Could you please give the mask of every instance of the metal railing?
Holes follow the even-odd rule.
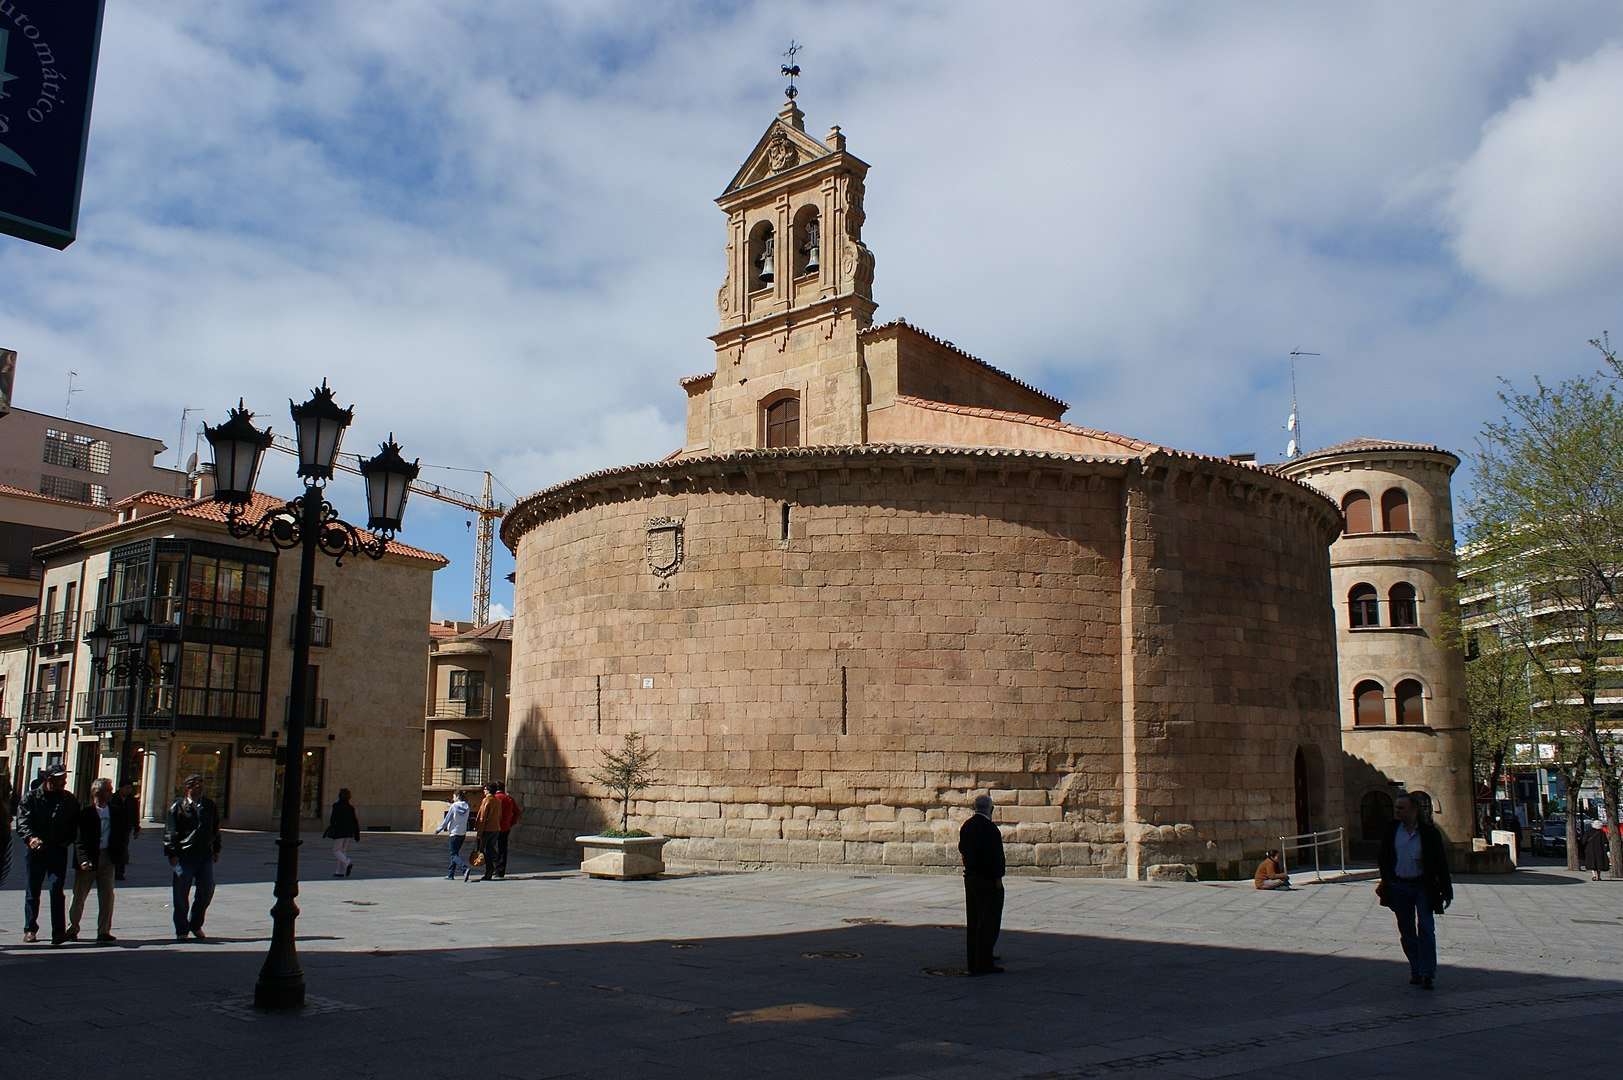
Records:
[[[330,647],[332,643],[333,629],[333,621],[331,617],[321,616],[312,616],[311,623],[311,632],[309,644],[313,647]],[[294,634],[296,630],[297,619],[296,614],[290,619],[289,626],[288,644],[292,647]]]
[[[468,767],[464,768],[445,768],[431,771],[425,774],[423,787],[442,788],[478,787],[483,785],[485,778],[484,769],[477,767]]]
[[[77,627],[77,613],[72,611],[62,611],[48,614],[39,620],[36,640],[43,645],[49,645],[72,641]]]
[[[115,720],[121,725],[128,714],[134,690],[130,685],[115,685],[78,693],[75,714],[79,722]],[[149,683],[145,688],[145,703],[142,711],[140,726],[172,727],[176,693],[173,686],[168,684],[160,686]]]
[[[37,691],[24,694],[19,719],[21,723],[28,725],[58,725],[67,723],[71,701],[71,692],[66,690]]]
[[[427,714],[428,718],[481,718],[488,717],[490,709],[490,696],[487,692],[472,698],[439,698],[430,702]]]
[[[1311,849],[1313,853],[1313,866],[1316,880],[1322,880],[1322,848],[1335,847],[1339,853],[1339,870],[1342,875],[1346,875],[1346,846],[1345,829],[1340,827],[1335,829],[1279,837],[1281,872],[1289,874],[1286,851]]]

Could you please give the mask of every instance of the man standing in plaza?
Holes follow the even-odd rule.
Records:
[[[1416,800],[1405,792],[1397,797],[1394,807],[1396,818],[1383,839],[1379,857],[1381,902],[1392,909],[1397,921],[1401,943],[1411,969],[1410,984],[1433,990],[1437,964],[1434,914],[1440,914],[1452,903],[1453,895],[1445,843],[1439,830],[1421,816]]]
[[[58,764],[45,769],[39,788],[30,792],[18,809],[17,834],[25,848],[24,942],[38,941],[40,895],[43,887],[49,889],[52,931],[51,944],[55,947],[67,940],[65,883],[71,847],[77,838],[79,808],[76,800],[66,792],[66,769]]]
[[[125,880],[127,866],[129,859],[129,849],[132,838],[139,837],[141,831],[139,802],[135,794],[135,784],[126,779],[117,789],[110,802],[125,825],[122,836],[114,838],[113,849],[115,853],[115,878],[119,881]]]
[[[1004,969],[994,964],[994,949],[1000,930],[1004,896],[1005,861],[1001,833],[992,820],[993,803],[988,795],[980,795],[973,802],[974,813],[961,827],[959,845],[964,871],[968,957],[968,972],[971,976],[1002,973]]]
[[[495,875],[498,879],[505,879],[508,857],[510,833],[522,817],[522,808],[505,790],[504,783],[497,781],[494,785],[494,797],[499,801],[501,808],[501,816],[497,842],[497,856]]]
[[[215,887],[214,870],[221,848],[218,808],[213,802],[202,794],[203,777],[194,773],[183,782],[183,794],[172,803],[167,813],[163,842],[164,851],[173,870],[173,917],[177,941],[184,941],[189,934],[199,940],[204,940],[203,924]]]
[[[74,889],[69,916],[68,938],[77,940],[86,901],[93,886],[97,894],[97,943],[106,944],[116,940],[111,932],[115,895],[115,869],[126,859],[129,828],[124,809],[113,801],[111,780],[100,778],[93,782],[90,791],[91,800],[79,813]]]

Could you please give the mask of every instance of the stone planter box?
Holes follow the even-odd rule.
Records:
[[[664,872],[662,849],[669,838],[665,836],[633,837],[611,837],[595,835],[575,837],[583,852],[581,870],[593,878],[626,880],[654,877]]]

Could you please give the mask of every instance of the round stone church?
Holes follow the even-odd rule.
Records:
[[[642,733],[657,752],[656,782],[633,802],[634,825],[672,837],[666,859],[687,864],[943,869],[957,867],[956,832],[975,794],[993,795],[1011,872],[1147,878],[1249,875],[1253,855],[1283,836],[1341,823],[1343,795],[1328,546],[1341,529],[1340,508],[1313,489],[1276,473],[1065,422],[1067,404],[906,321],[874,323],[874,256],[863,242],[865,163],[850,152],[838,127],[815,139],[792,100],[778,113],[717,202],[725,216],[726,275],[717,296],[716,370],[686,377],[686,445],[662,461],[604,469],[528,496],[501,525],[517,560],[508,785],[527,809],[516,839],[523,848],[575,852],[574,837],[619,821],[612,799],[590,776],[628,731]]]

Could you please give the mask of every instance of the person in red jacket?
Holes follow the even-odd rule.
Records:
[[[493,785],[495,798],[501,806],[500,826],[496,841],[496,857],[493,869],[496,879],[504,879],[507,868],[510,832],[522,817],[522,808],[506,791],[503,783],[497,780]]]

